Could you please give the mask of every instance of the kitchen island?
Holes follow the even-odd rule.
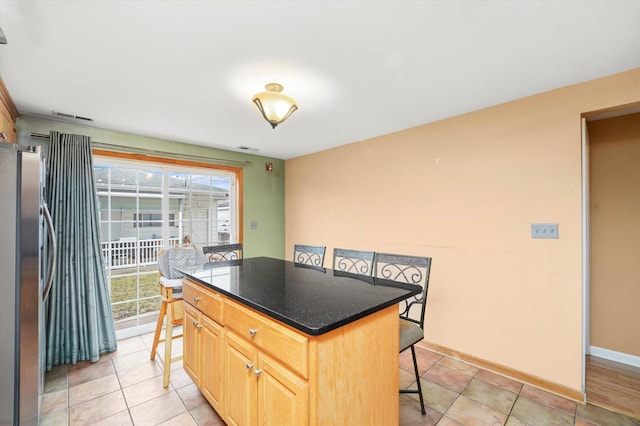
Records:
[[[249,425],[390,425],[398,423],[399,409],[398,381],[399,369],[399,324],[397,303],[421,291],[421,287],[336,272],[319,268],[302,267],[291,262],[262,257],[202,265],[182,270],[185,274],[183,293],[185,304],[184,341],[184,368],[213,407],[228,424]]]

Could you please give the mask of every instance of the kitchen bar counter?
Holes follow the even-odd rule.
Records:
[[[421,291],[421,287],[384,280],[336,272],[329,269],[305,267],[286,261],[264,257],[258,257],[227,262],[211,263],[180,269],[187,276],[198,283],[222,294],[309,335],[321,335],[393,305]]]
[[[184,318],[184,369],[222,419],[229,425],[300,426],[386,425],[399,423],[399,319],[397,302],[420,292],[422,287],[339,273],[321,268],[302,267],[288,261],[260,257],[227,262],[214,263],[179,269],[185,273],[183,282]]]

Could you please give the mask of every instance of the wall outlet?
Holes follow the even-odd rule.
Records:
[[[256,221],[251,221],[250,224],[250,229],[253,230],[257,230],[258,226],[258,222]]]
[[[531,238],[559,239],[558,230],[558,224],[531,224]]]

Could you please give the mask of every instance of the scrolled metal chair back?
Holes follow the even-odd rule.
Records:
[[[403,283],[420,285],[423,289],[422,292],[412,297],[400,302],[400,317],[417,324],[423,329],[431,263],[432,258],[380,253],[376,253],[375,268],[375,277]],[[419,308],[419,317],[411,314]]]
[[[368,276],[372,276],[373,270],[374,257],[375,253],[371,251],[350,250],[337,248],[334,249],[333,266],[333,270],[354,274]]]
[[[202,248],[202,250],[207,259],[208,263],[236,260],[243,258],[242,251],[243,253],[242,244],[238,243],[237,244],[233,244],[213,246],[206,246]]]
[[[309,265],[317,267],[322,267],[324,263],[324,259],[326,247],[322,246],[316,246],[295,244],[294,247],[294,252],[293,259],[294,263],[305,265]]]

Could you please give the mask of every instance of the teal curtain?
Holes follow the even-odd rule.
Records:
[[[100,244],[99,231],[99,217],[93,173],[93,163],[90,137],[60,133],[52,131],[47,159],[46,199],[51,212],[57,240],[58,252],[54,279],[48,301],[47,324],[46,367],[48,372],[55,365],[76,363],[83,360],[94,362],[98,361],[100,354],[113,351],[117,348],[110,298]]]

